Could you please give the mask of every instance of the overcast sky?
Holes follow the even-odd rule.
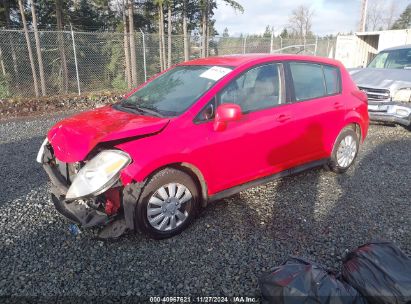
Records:
[[[274,26],[275,32],[280,31],[288,25],[288,19],[293,9],[302,4],[309,5],[314,11],[312,31],[318,35],[335,34],[339,32],[346,33],[357,30],[360,14],[361,0],[259,0],[237,0],[244,8],[244,14],[234,12],[232,8],[224,4],[222,0],[218,0],[218,8],[215,13],[216,25],[217,30],[221,35],[225,27],[228,28],[230,35],[237,35],[240,33],[263,33],[265,29],[266,25]],[[400,14],[410,1],[408,0],[397,0],[398,10]],[[369,5],[372,5],[374,0],[369,0]]]

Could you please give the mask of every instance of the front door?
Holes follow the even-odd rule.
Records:
[[[240,105],[243,115],[242,120],[229,123],[227,128],[223,131],[214,131],[212,121],[196,125],[200,133],[205,135],[206,148],[209,162],[208,164],[211,174],[208,179],[209,195],[274,173],[284,169],[284,160],[294,157],[289,151],[284,151],[288,156],[279,158],[275,157],[277,153],[287,141],[288,105],[284,105],[285,95],[283,81],[283,68],[281,63],[270,63],[253,68],[245,72],[231,82],[216,95],[216,104],[233,103]]]

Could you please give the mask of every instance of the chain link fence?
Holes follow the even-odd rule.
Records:
[[[113,91],[123,92],[127,91],[127,85],[125,67],[124,34],[116,32],[101,32],[39,31],[40,50],[43,63],[44,78],[47,96]],[[213,37],[209,39],[208,52],[209,56],[252,53],[305,53],[328,57],[334,57],[336,39],[316,38],[303,41],[296,39],[282,39],[278,37],[270,37],[246,36],[244,37]],[[0,98],[17,97],[31,97],[35,96],[34,84],[27,43],[24,32],[19,30],[0,30]],[[161,71],[159,43],[159,34],[147,34],[140,32],[135,32],[135,47],[137,82],[141,83],[155,74]],[[184,61],[184,40],[182,35],[173,35],[171,41],[171,64]],[[189,59],[201,57],[201,37],[198,35],[189,37]],[[40,74],[34,32],[30,31],[29,36],[38,83],[40,88]],[[168,54],[168,40],[166,36],[164,54]]]

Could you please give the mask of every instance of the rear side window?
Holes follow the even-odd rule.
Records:
[[[293,82],[296,102],[336,94],[340,92],[340,76],[338,68],[326,65],[311,63],[290,62],[290,69]]]
[[[326,85],[326,87],[327,95],[331,95],[335,94],[340,93],[340,83],[339,72],[338,68],[333,67],[324,65],[323,68]]]

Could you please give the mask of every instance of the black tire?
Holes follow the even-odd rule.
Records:
[[[340,133],[335,141],[331,156],[328,164],[328,168],[332,171],[336,173],[342,173],[346,172],[349,168],[355,161],[358,154],[360,143],[360,141],[357,133],[352,128],[348,127],[345,127]],[[356,146],[356,150],[354,158],[351,163],[344,167],[338,164],[337,157],[337,152],[340,145],[343,139],[344,139],[348,136],[352,136],[354,140]]]
[[[163,239],[172,237],[181,233],[184,229],[188,227],[193,220],[197,215],[199,210],[200,202],[199,190],[196,184],[190,176],[184,172],[171,168],[167,168],[158,172],[152,176],[143,189],[135,210],[135,221],[136,229],[140,230],[143,233],[154,239]],[[147,209],[150,199],[157,190],[163,186],[170,183],[177,183],[183,185],[190,191],[192,198],[191,198],[188,210],[184,210],[189,214],[182,224],[171,230],[163,231],[154,228],[149,222],[147,214]]]

